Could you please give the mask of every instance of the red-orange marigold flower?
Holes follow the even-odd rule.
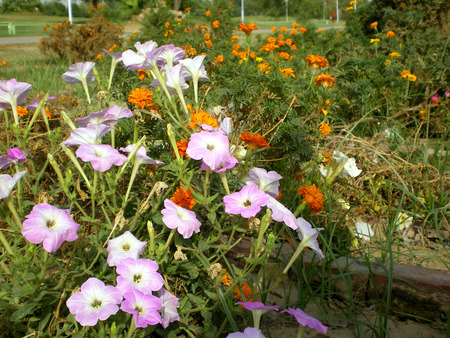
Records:
[[[395,34],[393,31],[392,31],[388,31],[386,35],[388,35],[386,36],[390,38],[396,35]]]
[[[186,156],[187,158],[189,157],[186,153],[187,148],[188,144],[189,143],[185,140],[181,140],[176,143],[179,155],[182,156]],[[175,153],[173,153],[173,157],[176,157]]]
[[[324,209],[323,200],[323,195],[319,188],[317,188],[314,183],[313,185],[309,186],[307,185],[299,187],[298,191],[298,195],[303,195],[303,197],[302,202],[306,202],[308,205],[310,209],[311,214],[314,214]]]
[[[17,107],[17,114],[20,116],[26,116],[28,113],[28,109],[24,107],[18,106]]]
[[[254,134],[249,132],[244,131],[240,136],[240,140],[244,141],[248,146],[251,149],[256,149],[259,147],[265,147],[270,148],[270,145],[266,142],[265,137],[258,134]]]
[[[212,24],[213,28],[217,28],[216,29],[219,27],[220,23],[218,20],[215,20]]]
[[[336,80],[329,74],[322,74],[318,76],[317,76],[314,81],[316,86],[321,87],[319,86],[323,86],[329,89],[330,89],[331,86],[335,85],[334,81]]]
[[[179,206],[185,208],[192,209],[192,208],[196,203],[189,188],[185,190],[180,186],[181,187],[178,187],[173,195],[170,199],[173,202]]]
[[[302,27],[298,29],[303,35],[306,31],[307,33],[307,29]]]
[[[253,23],[251,23],[248,25],[241,23],[239,27],[239,31],[241,31],[247,35],[248,37],[252,32],[252,31],[257,29],[257,26]]]
[[[329,65],[327,59],[321,56],[315,55],[308,55],[306,59],[305,60],[307,64],[308,67],[313,67],[319,69],[326,67]]]
[[[207,113],[201,109],[200,108],[198,113],[191,114],[191,122],[192,123],[188,124],[188,128],[191,129],[191,124],[194,128],[203,125],[201,124],[206,124],[214,128],[217,128],[218,124],[217,119]]]
[[[244,282],[241,286],[242,291],[247,301],[252,301],[252,299],[250,298],[253,293],[253,292],[247,282]],[[238,287],[236,286],[234,290],[234,293],[237,299],[241,302],[243,302],[244,301],[240,291]]]
[[[140,108],[151,107],[153,106],[152,92],[144,88],[135,88],[137,89],[133,89],[129,95],[128,102],[129,102]]]
[[[209,11],[208,9],[205,13],[206,16],[209,17],[211,13],[210,9]]]

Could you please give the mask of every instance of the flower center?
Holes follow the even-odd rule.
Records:
[[[133,276],[134,282],[135,283],[140,283],[142,276],[139,274],[137,274]]]
[[[47,222],[47,226],[50,230],[51,229],[55,226],[55,221],[53,220],[48,220]]]
[[[244,207],[248,208],[252,206],[251,205],[252,203],[248,200],[247,200],[243,203]]]
[[[211,151],[215,150],[214,149],[214,145],[210,144],[208,144],[206,148],[207,149]]]
[[[130,245],[128,244],[124,244],[122,247],[123,251],[129,251],[130,249]]]
[[[100,300],[96,299],[94,299],[94,300],[91,304],[92,307],[96,309],[100,308],[102,306],[102,302]]]
[[[142,307],[138,306],[136,306],[135,309],[136,310],[138,315],[141,315],[144,309]]]

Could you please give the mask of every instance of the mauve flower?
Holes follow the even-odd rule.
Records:
[[[183,59],[185,55],[185,51],[181,48],[180,47],[176,47],[172,44],[168,44],[160,47],[160,52],[158,56],[158,66],[162,67],[166,65],[168,65],[170,69],[171,68],[176,64],[182,59]]]
[[[157,46],[157,42],[149,41],[143,44],[137,42],[134,46],[138,52],[137,53],[131,50],[127,50],[122,53],[122,59],[123,63],[129,70],[136,71],[140,69],[157,69],[157,64],[158,56],[161,51]]]
[[[179,306],[179,302],[178,298],[164,288],[161,288],[158,292],[159,297],[162,301],[161,314],[161,324],[165,330],[168,326],[170,322],[179,321],[179,315],[177,309]]]
[[[0,156],[0,169],[4,169],[7,168],[13,163],[25,162],[26,161],[26,157],[19,148],[12,148],[7,151],[7,155],[4,155]]]
[[[260,302],[252,302],[248,301],[250,302],[237,302],[236,304],[241,306],[246,309],[252,312],[253,319],[255,328],[259,330],[260,319],[263,314],[269,311],[273,310],[278,311],[278,307],[276,306],[267,306]]]
[[[180,64],[179,64],[169,69],[166,65],[161,71],[165,71],[165,84],[168,90],[170,95],[172,95],[176,92],[179,93],[190,87],[186,84],[182,68]],[[155,88],[161,87],[158,79],[154,79],[150,85]]]
[[[101,172],[105,172],[111,168],[113,164],[116,166],[121,166],[127,161],[127,157],[121,154],[115,149],[109,145],[101,144],[100,145],[94,144],[81,144],[76,153],[77,157],[81,158],[85,162],[90,162],[93,168],[94,169]]]
[[[228,162],[224,163],[222,163],[222,166],[217,169],[213,170],[213,171],[217,173],[226,171],[227,170],[231,169],[238,163],[239,163],[235,157],[231,156]],[[205,162],[203,162],[200,167],[200,170],[206,170],[207,168],[207,166]]]
[[[18,81],[14,78],[9,80],[0,80],[0,111],[9,107],[9,106],[16,107],[21,104],[25,102],[26,94],[33,88],[30,84],[23,82],[16,82]]]
[[[265,337],[260,330],[252,327],[249,327],[245,329],[243,333],[240,332],[232,333],[227,336],[227,338],[265,338]]]
[[[103,49],[104,52],[111,56],[113,60],[115,60],[116,63],[122,61],[122,52],[111,52],[105,49]]]
[[[318,254],[320,259],[323,259],[324,257],[323,253],[320,248],[317,239],[318,235],[318,231],[323,230],[321,227],[316,229],[312,228],[311,224],[301,217],[297,219],[298,230],[296,229],[298,236],[301,241],[300,245],[304,247],[308,247]]]
[[[36,100],[32,100],[26,107],[28,109],[37,109],[37,108],[41,101],[41,99],[34,99]],[[57,97],[53,96],[51,96],[47,98],[46,102],[52,100],[53,100]]]
[[[94,66],[95,68],[95,63],[87,61],[83,63],[76,63],[70,66],[69,67],[69,71],[64,73],[61,78],[70,84],[83,83],[94,81],[95,77],[93,71]]]
[[[89,278],[81,287],[81,291],[75,293],[67,300],[66,304],[69,309],[70,313],[75,314],[75,319],[83,326],[93,326],[97,324],[98,320],[105,320],[118,312],[119,308],[118,304],[120,304],[122,300],[122,296],[116,288],[112,286],[105,286],[104,282],[96,278]]]
[[[271,214],[272,219],[273,219],[278,222],[284,222],[286,225],[294,230],[297,230],[298,228],[297,222],[295,217],[293,213],[282,204],[275,199],[271,197],[270,197],[267,202],[267,207],[272,210],[272,216]]]
[[[162,301],[157,297],[150,294],[145,294],[133,288],[125,293],[124,298],[125,298],[121,305],[120,309],[125,312],[133,315],[136,327],[141,328],[145,328],[149,325],[155,325],[161,323],[161,316],[158,310],[160,310],[162,305]]]
[[[160,161],[156,160],[154,160],[146,155],[146,149],[143,145],[137,150],[136,154],[136,158],[135,156],[138,165],[142,164],[157,165],[163,165],[164,163]],[[119,149],[123,152],[131,153],[135,146],[135,144],[131,144],[124,148]]]
[[[190,157],[196,160],[201,160],[209,166],[211,170],[221,169],[225,164],[229,163],[231,157],[228,138],[220,132],[213,132],[201,131],[201,132],[192,134],[186,151],[186,154]]]
[[[232,129],[231,118],[227,117],[225,117],[220,123],[220,131],[222,131],[225,135],[229,135],[232,131]]]
[[[16,173],[13,177],[7,174],[0,175],[0,200],[6,198],[11,194],[12,190],[17,183],[26,173],[26,171]]]
[[[279,180],[283,178],[283,177],[274,171],[267,172],[264,168],[252,168],[249,172],[246,182],[247,185],[253,184],[257,185],[259,189],[265,192],[274,198],[276,198],[278,195]]]
[[[164,223],[168,228],[172,229],[176,229],[185,239],[190,238],[193,234],[193,232],[198,233],[200,230],[201,223],[197,220],[196,215],[193,211],[180,207],[173,202],[168,199],[164,200],[164,208],[161,212],[163,216],[162,219]]]
[[[302,311],[303,310],[299,309],[287,308],[289,309],[283,311],[281,312],[286,312],[294,316],[299,323],[303,326],[307,326],[314,329],[323,334],[326,334],[328,328],[324,325],[318,320]]]
[[[185,78],[186,80],[190,80],[192,79],[194,83],[200,81],[209,81],[203,62],[206,56],[207,55],[201,55],[197,56],[193,59],[185,59],[180,61],[180,64],[185,68],[187,75]]]
[[[92,113],[85,117],[77,120],[79,127],[86,127],[90,124],[98,124],[96,125],[102,124],[111,126],[116,125],[119,119],[123,118],[127,118],[133,116],[131,110],[114,105],[112,107],[105,109],[100,112],[96,112]]]
[[[240,214],[242,217],[247,218],[253,217],[260,211],[262,206],[265,206],[270,197],[264,192],[258,189],[257,185],[251,184],[253,185],[247,185],[242,188],[241,191],[233,193],[229,195],[224,196],[223,200],[225,204],[225,211],[230,214]]]
[[[126,258],[119,263],[116,268],[116,271],[119,276],[117,278],[117,285],[116,287],[122,295],[125,295],[129,290],[133,288],[145,294],[152,294],[153,291],[158,291],[163,285],[163,277],[157,272],[158,268],[158,264],[154,261],[149,259],[140,259]]]
[[[108,255],[107,262],[109,266],[116,266],[123,260],[127,258],[132,258],[135,260],[137,260],[147,244],[148,242],[140,241],[129,231],[127,231],[123,234],[113,239],[108,241],[107,252],[108,250]]]
[[[72,130],[70,138],[63,142],[67,146],[75,146],[83,144],[99,144],[103,136],[108,132],[113,129],[113,128],[103,124],[93,124],[89,123],[86,128],[79,128]]]
[[[51,253],[57,251],[64,241],[75,241],[78,237],[77,232],[80,226],[71,217],[69,209],[64,210],[48,204],[46,203],[42,203],[34,206],[31,212],[26,217],[26,219],[23,223],[22,235],[30,242],[36,244],[43,243],[43,247],[46,251]]]

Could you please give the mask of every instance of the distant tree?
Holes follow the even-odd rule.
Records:
[[[4,13],[23,12],[29,12],[37,10],[35,9],[41,7],[39,0],[3,0],[0,6],[0,12]]]

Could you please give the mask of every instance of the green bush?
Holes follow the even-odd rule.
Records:
[[[39,0],[3,0],[0,6],[0,12],[3,13],[7,13],[24,12],[28,11],[29,12],[33,12],[37,10],[35,9],[40,9],[42,5],[40,4]]]
[[[68,11],[68,9],[62,3],[54,1],[55,2],[48,3],[43,5],[42,7],[42,11],[45,15],[54,16],[63,16],[67,15]]]

